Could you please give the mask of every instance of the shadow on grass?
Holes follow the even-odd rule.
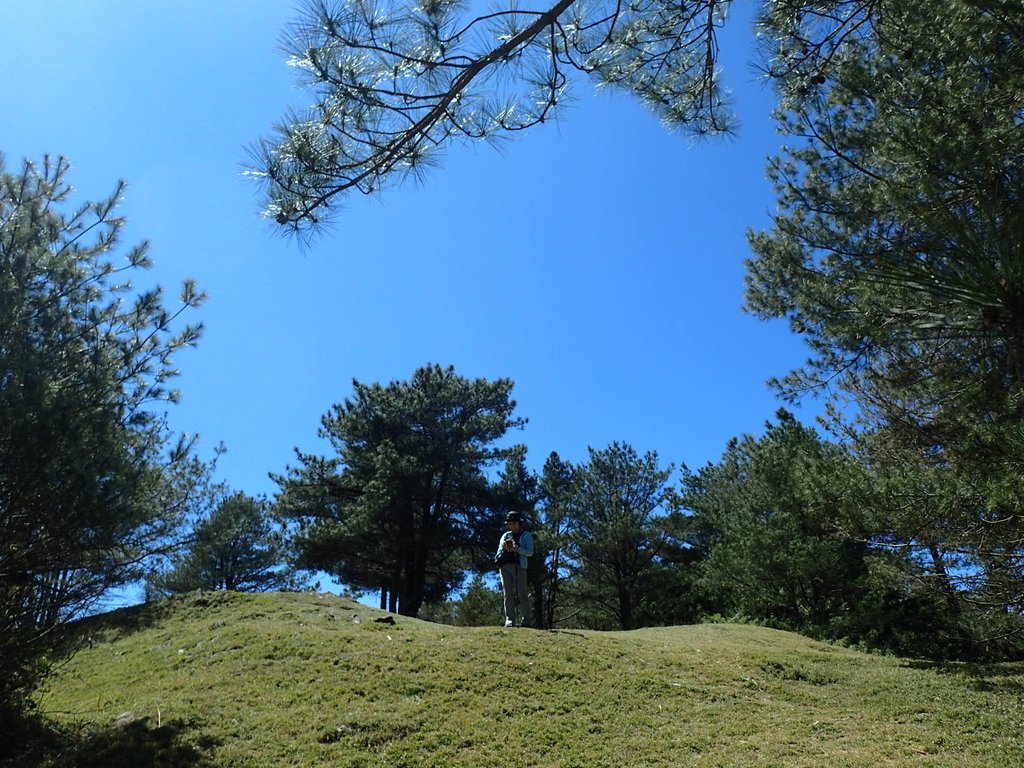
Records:
[[[905,663],[909,668],[928,670],[944,675],[966,679],[971,687],[976,691],[997,692],[1024,695],[1024,662],[985,663],[963,662],[949,662],[916,660]]]
[[[189,737],[190,725],[182,722],[165,723],[155,727],[146,719],[135,720],[126,724],[76,729],[68,726],[58,726],[38,718],[28,718],[15,722],[7,722],[0,729],[3,744],[0,748],[0,767],[5,768],[138,768],[209,768],[213,766],[212,753],[218,743],[208,737]]]

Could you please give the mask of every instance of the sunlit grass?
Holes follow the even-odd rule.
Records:
[[[103,750],[103,766],[134,765],[141,749],[151,749],[165,766],[490,766],[781,766],[1024,766],[1021,698],[1024,687],[1023,665],[931,665],[865,654],[758,627],[716,624],[614,633],[453,628],[395,616],[393,624],[375,622],[384,613],[332,595],[204,593],[103,617],[89,626],[94,641],[60,669],[40,698],[41,709],[84,734],[79,751]]]

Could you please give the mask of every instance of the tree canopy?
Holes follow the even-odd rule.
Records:
[[[491,535],[499,526],[492,503],[491,484],[484,470],[516,454],[515,449],[495,445],[509,430],[523,426],[525,420],[515,416],[511,380],[465,379],[452,368],[432,365],[415,370],[411,380],[369,385],[354,381],[352,397],[333,407],[322,419],[321,436],[329,441],[336,453],[329,458],[299,454],[300,465],[279,480],[282,484],[281,511],[301,524],[299,543],[302,565],[330,573],[358,589],[379,589],[389,598],[387,605],[405,615],[415,615],[425,600],[441,600],[462,581],[464,570],[473,560],[472,551],[486,551],[492,546]]]
[[[150,265],[145,242],[114,260],[125,221],[115,213],[123,184],[108,199],[72,206],[68,160],[47,157],[40,163],[25,162],[19,172],[8,171],[0,158],[0,649],[0,702],[32,686],[41,672],[40,658],[58,653],[63,623],[91,609],[109,589],[140,578],[146,559],[160,551],[181,520],[193,470],[187,441],[174,439],[159,408],[178,397],[168,384],[175,375],[174,353],[197,342],[200,326],[180,324],[180,315],[203,300],[191,282],[185,282],[177,307],[168,310],[160,288],[136,293],[130,278]]]
[[[265,499],[257,499],[237,491],[221,499],[209,515],[196,522],[183,551],[173,558],[170,567],[149,579],[148,588],[151,593],[164,596],[199,590],[266,591],[299,588],[302,583],[288,563],[289,551],[284,530],[273,521],[271,506]]]
[[[451,0],[377,2],[373,0],[308,0],[287,38],[286,49],[301,86],[312,92],[313,105],[287,115],[253,151],[252,174],[263,183],[267,194],[265,214],[293,230],[309,229],[328,219],[339,198],[351,191],[374,193],[397,181],[420,175],[451,142],[500,139],[548,121],[565,100],[575,75],[636,94],[668,124],[698,133],[725,133],[732,123],[719,80],[717,34],[726,19],[731,0],[637,0],[629,3],[562,0],[534,9],[510,2],[485,12],[470,4]]]
[[[703,555],[700,566],[702,585],[715,609],[726,615],[751,616],[784,628],[819,634],[831,630],[830,624],[854,608],[864,595],[866,543],[845,532],[846,499],[856,499],[856,485],[847,478],[857,473],[853,458],[842,447],[823,440],[813,430],[800,424],[789,412],[779,411],[777,423],[767,423],[765,434],[758,440],[749,435],[730,441],[720,461],[684,475],[681,505],[690,511],[689,517],[675,520],[680,535]]]
[[[574,512],[569,524],[569,554],[572,561],[572,589],[587,612],[620,629],[632,629],[646,622],[646,617],[660,613],[658,608],[650,609],[650,604],[659,598],[656,582],[665,535],[657,522],[667,513],[672,495],[667,484],[674,468],[660,466],[657,453],[650,450],[642,456],[630,445],[616,442],[604,449],[588,449],[588,461],[575,468],[569,492],[569,503]]]
[[[811,78],[780,77],[779,125],[792,141],[769,167],[779,195],[779,210],[770,229],[750,236],[755,256],[749,263],[747,305],[762,318],[787,318],[815,353],[808,364],[779,383],[790,396],[825,387],[852,402],[858,452],[884,479],[889,492],[877,499],[879,533],[902,546],[918,547],[930,582],[945,592],[990,605],[996,612],[1017,611],[1024,604],[1022,498],[1019,481],[1024,447],[1020,434],[1024,343],[1024,135],[1024,32],[1017,3],[950,0],[931,4],[927,14],[908,0],[888,0],[858,35],[845,40]],[[808,34],[797,20],[776,19],[771,57],[781,73],[804,67],[802,40]]]

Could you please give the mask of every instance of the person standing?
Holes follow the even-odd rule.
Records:
[[[500,538],[495,560],[498,565],[503,591],[505,627],[516,627],[517,619],[521,614],[522,622],[520,626],[528,627],[532,625],[531,607],[527,586],[527,571],[530,558],[533,554],[533,536],[524,529],[525,519],[521,512],[513,511],[506,514],[506,524],[508,529]]]

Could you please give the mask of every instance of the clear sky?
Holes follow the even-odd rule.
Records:
[[[511,437],[529,446],[528,463],[538,471],[551,450],[575,462],[616,440],[693,469],[719,458],[730,436],[759,432],[780,404],[764,381],[801,363],[807,352],[782,323],[765,324],[741,311],[747,228],[766,227],[775,199],[764,175],[765,160],[780,143],[768,115],[772,96],[754,71],[748,3],[737,2],[722,57],[742,125],[738,138],[697,143],[665,129],[626,93],[598,92],[585,79],[575,82],[576,100],[556,123],[538,127],[497,151],[489,145],[454,146],[424,184],[390,191],[380,198],[352,198],[327,233],[303,249],[258,216],[258,189],[242,176],[248,147],[303,98],[279,44],[298,5],[274,0],[31,0],[0,0],[0,148],[10,169],[46,153],[67,155],[80,199],[100,199],[122,178],[130,184],[121,211],[129,220],[127,243],[150,239],[156,267],[136,280],[141,288],[161,283],[173,293],[183,278],[193,277],[210,299],[193,317],[207,326],[198,348],[178,355],[183,401],[169,411],[175,430],[200,433],[205,457],[223,440],[219,477],[235,490],[272,496],[277,487],[267,476],[293,462],[293,448],[317,451],[320,416],[351,393],[352,378],[368,383],[404,380],[425,363],[452,364],[464,377],[511,378],[525,429]],[[817,412],[813,402],[796,412],[806,422]]]

